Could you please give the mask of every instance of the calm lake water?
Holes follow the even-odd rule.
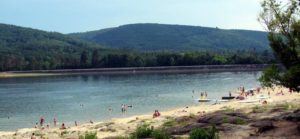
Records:
[[[234,90],[243,84],[246,88],[258,87],[259,83],[257,80],[261,73],[259,72],[222,72],[218,73],[168,74],[142,74],[120,75],[86,75],[66,76],[44,77],[0,79],[0,131],[14,130],[20,128],[33,127],[40,117],[44,116],[46,123],[52,123],[55,116],[59,123],[64,122],[69,126],[73,126],[76,120],[79,124],[88,122],[89,120],[98,121],[107,120],[111,118],[125,117],[138,114],[152,113],[153,110],[158,109],[161,111],[179,107],[198,105],[193,99],[200,97],[200,91],[208,91],[208,98],[219,98],[224,95],[228,95],[229,90]],[[129,108],[125,115],[121,113],[121,104],[128,104],[133,105],[133,108]],[[112,107],[112,112],[107,111]],[[192,90],[196,90],[194,96]]]

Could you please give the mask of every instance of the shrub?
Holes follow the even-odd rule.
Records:
[[[153,131],[151,135],[152,138],[157,139],[170,139],[171,137],[171,135],[163,130],[153,130]]]
[[[170,139],[171,137],[171,135],[163,130],[157,130],[159,129],[154,130],[153,128],[148,125],[150,124],[144,124],[140,126],[139,126],[134,133],[133,132],[129,138],[132,139],[148,138],[159,139]],[[126,139],[129,137],[117,137],[120,139]]]
[[[194,129],[190,132],[189,137],[191,139],[217,139],[219,138],[216,128],[214,126],[211,128],[198,128]]]
[[[148,124],[143,124],[143,125],[138,127],[134,133],[132,133],[131,138],[146,138],[151,137],[152,131],[153,133],[153,128],[150,128]]]
[[[82,135],[78,138],[80,139],[97,139],[97,132],[86,132],[84,136]]]

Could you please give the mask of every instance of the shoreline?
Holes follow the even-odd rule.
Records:
[[[152,118],[152,114],[145,114],[132,116],[121,118],[112,118],[111,120],[99,121],[92,124],[88,123],[84,123],[78,126],[70,126],[65,130],[61,130],[56,127],[52,127],[48,129],[27,128],[19,129],[15,131],[0,131],[0,137],[6,138],[11,138],[15,136],[22,138],[26,138],[30,137],[31,133],[36,132],[44,134],[50,138],[60,138],[60,134],[64,132],[68,132],[72,136],[76,136],[70,133],[83,134],[87,131],[96,131],[99,138],[103,138],[121,136],[127,135],[135,130],[137,126],[143,123],[151,123],[151,126],[158,127],[162,126],[169,118],[176,118],[185,116],[196,115],[200,112],[205,111],[206,115],[223,109],[233,109],[238,110],[240,109],[249,110],[253,107],[262,106],[261,102],[251,103],[241,103],[236,100],[232,101],[215,105],[201,104],[197,104],[197,106],[192,106],[177,108],[161,112],[161,116],[157,118]],[[277,88],[273,91],[270,89],[263,89],[262,92],[264,92],[263,95],[266,95],[268,91],[272,91],[270,100],[268,100],[269,104],[267,105],[274,105],[282,103],[291,103],[300,102],[300,94],[298,93],[288,94],[287,88],[275,87]],[[275,93],[280,91],[278,90],[283,90],[286,95],[282,96],[276,96]]]
[[[172,66],[150,67],[135,67],[113,68],[102,68],[80,69],[73,69],[51,70],[42,70],[20,71],[14,71],[0,72],[0,78],[7,78],[28,77],[52,76],[74,75],[95,74],[103,75],[108,74],[140,74],[163,73],[193,73],[216,72],[224,72],[229,71],[227,72],[246,71],[260,71],[270,66],[269,64],[247,64],[243,65],[210,65],[188,66]]]

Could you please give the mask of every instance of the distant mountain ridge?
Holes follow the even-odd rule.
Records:
[[[46,54],[50,56],[59,56],[63,54],[70,54],[81,53],[84,49],[88,49],[96,47],[96,48],[101,47],[100,45],[75,38],[73,38],[64,34],[59,33],[55,32],[50,32],[29,28],[21,27],[13,25],[4,24],[0,24],[0,53],[10,54],[17,55],[24,55],[28,57],[34,53],[36,54],[40,53],[41,54]]]
[[[242,30],[229,30],[214,28],[193,26],[179,25],[153,24],[148,23],[146,24],[133,24],[125,25],[113,28],[104,29],[96,31],[85,32],[81,33],[76,33],[68,34],[71,36],[94,42],[105,46],[111,48],[131,49],[143,51],[207,51],[234,50],[232,51],[241,50],[245,50],[254,49],[258,51],[267,50],[271,50],[268,46],[267,32],[258,31]]]

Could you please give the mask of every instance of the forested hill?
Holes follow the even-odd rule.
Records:
[[[99,45],[77,39],[71,37],[60,33],[54,32],[48,32],[34,29],[15,26],[14,25],[0,24],[0,48],[1,46],[0,52],[8,54],[14,54],[21,55],[35,53],[40,53],[41,55],[54,53],[59,54],[66,54],[71,53],[82,52],[83,49],[95,47],[99,47]]]
[[[258,51],[265,50],[264,44],[268,45],[264,38],[266,34],[261,32],[221,30],[217,29],[185,26],[174,26],[150,24],[129,25],[125,26],[87,33],[89,35],[79,34],[71,36],[55,32],[50,32],[4,24],[0,24],[0,71],[25,70],[60,69],[91,68],[120,67],[139,67],[162,66],[179,66],[202,65],[233,64],[251,64],[274,63],[274,58],[271,51]],[[121,49],[113,49],[105,48],[97,43],[88,41],[99,36],[103,39],[105,38],[117,48],[138,48],[133,51]],[[137,51],[135,50],[155,50],[158,52],[153,52]],[[78,38],[72,36],[79,36],[82,35],[82,39]]]
[[[0,70],[7,69],[19,70],[28,69],[41,69],[69,67],[70,69],[76,62],[78,63],[80,55],[83,50],[90,50],[94,48],[99,48],[99,45],[73,38],[69,36],[60,33],[52,32],[48,32],[34,29],[15,26],[14,25],[0,24]]]
[[[77,33],[69,34],[72,36],[95,42],[112,48],[119,48],[132,49],[146,51],[160,51],[164,50],[171,51],[207,51],[234,50],[232,51],[241,50],[252,50],[254,49],[258,51],[269,50],[267,37],[267,33],[258,31],[238,30],[227,30],[215,28],[202,27],[192,26],[176,25],[154,24],[131,24],[118,27],[101,30],[82,33]]]

